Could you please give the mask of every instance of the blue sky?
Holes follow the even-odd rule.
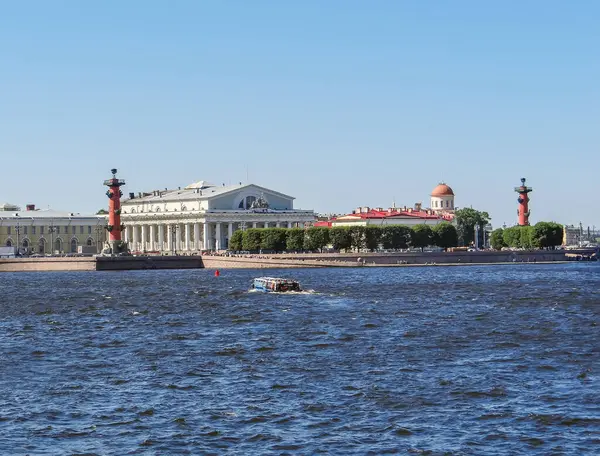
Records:
[[[181,186],[202,179],[220,184],[250,181],[297,197],[297,206],[323,212],[347,212],[360,205],[381,206],[427,203],[431,189],[442,179],[454,188],[457,204],[489,211],[495,226],[516,223],[516,187],[523,176],[534,189],[531,198],[532,221],[551,220],[600,226],[597,207],[600,131],[600,3],[591,1],[375,1],[323,0],[283,1],[95,1],[3,2],[0,11],[0,154],[4,168],[0,200],[66,210],[93,211],[106,205],[102,183],[114,166],[127,181],[126,192]]]

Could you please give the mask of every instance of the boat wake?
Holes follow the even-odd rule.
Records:
[[[272,292],[266,293],[262,290],[250,288],[247,292],[250,293],[262,293],[266,294],[283,295],[289,296],[290,295],[307,295],[320,294],[314,290],[291,291],[285,292]]]

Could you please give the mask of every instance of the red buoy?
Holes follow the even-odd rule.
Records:
[[[214,273],[215,277],[219,277],[220,276],[220,272],[218,269],[214,271],[216,272]]]

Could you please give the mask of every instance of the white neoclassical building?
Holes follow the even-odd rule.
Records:
[[[201,180],[182,189],[170,190],[157,190],[139,194],[129,193],[129,198],[122,201],[121,221],[125,226],[124,236],[132,252],[169,252],[190,253],[205,250],[223,250],[227,248],[233,232],[240,229],[274,227],[291,228],[312,223],[316,218],[313,210],[296,210],[293,206],[293,197],[252,184],[244,184],[225,186],[218,186]]]

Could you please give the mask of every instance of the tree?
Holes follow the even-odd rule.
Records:
[[[455,211],[455,219],[458,233],[459,241],[462,245],[468,245],[472,242],[474,242],[475,232],[475,226],[479,224],[479,239],[478,241],[479,245],[483,245],[484,227],[489,223],[491,219],[488,213],[483,211],[479,211],[472,208],[463,208]]]
[[[521,237],[520,233],[519,226],[515,226],[504,229],[503,234],[503,240],[505,244],[509,247],[513,248],[517,248],[521,247]]]
[[[364,242],[366,247],[369,251],[373,251],[378,249],[381,241],[382,229],[380,226],[366,226],[364,233]]]
[[[300,228],[294,228],[286,230],[286,251],[302,251],[303,249],[305,233],[304,229]]]
[[[501,250],[502,248],[507,246],[507,245],[504,240],[504,230],[501,228],[497,228],[499,229],[494,230],[491,235],[490,240],[491,247],[496,250]]]
[[[533,232],[532,236],[538,246],[542,248],[548,248],[557,246],[562,244],[563,232],[563,226],[553,222],[539,222],[533,226]]]
[[[345,227],[334,227],[330,229],[329,237],[330,235],[330,241],[332,245],[335,250],[346,250],[350,248],[352,244],[349,229]]]
[[[267,228],[262,230],[260,248],[264,250],[269,250],[277,252],[281,252],[285,250],[286,246],[286,229],[278,228]]]
[[[438,246],[446,250],[451,247],[456,247],[458,243],[458,234],[456,228],[451,224],[447,222],[443,222],[432,227],[433,235],[433,243]]]
[[[521,247],[526,249],[537,248],[538,246],[534,237],[533,236],[533,226],[519,226],[520,236],[520,241]]]
[[[239,251],[243,249],[243,231],[241,230],[236,230],[232,235],[231,239],[229,241],[229,250],[235,251]]]
[[[329,228],[319,227],[312,227],[306,230],[304,240],[304,248],[307,250],[322,250],[329,242]]]
[[[96,215],[107,215],[108,213],[109,212],[104,209],[99,209],[101,210],[97,211]]]
[[[243,240],[242,242],[243,246],[243,250],[256,251],[260,249],[261,243],[261,229],[251,228],[243,231]]]
[[[390,225],[382,227],[381,240],[384,249],[392,249],[396,250],[401,249],[406,249],[408,246],[410,241],[411,231],[410,227],[401,225]]]
[[[351,241],[351,247],[354,249],[359,251],[365,247],[365,226],[354,226],[349,228],[349,232]]]
[[[421,248],[421,252],[426,247],[432,244],[433,236],[433,232],[430,226],[423,224],[412,227],[411,246],[417,248]]]

